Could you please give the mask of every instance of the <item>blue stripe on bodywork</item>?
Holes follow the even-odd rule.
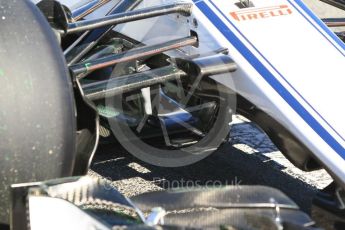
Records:
[[[213,5],[224,18],[224,19],[232,25],[235,29],[251,46],[270,66],[294,91],[297,95],[298,94],[305,103],[325,122],[341,139],[345,141],[345,138],[341,136],[331,124],[314,108],[297,90],[275,67],[251,42],[234,24],[235,23],[232,23],[216,5],[210,0],[209,2]],[[339,51],[340,51],[332,42],[331,44]],[[322,34],[330,43],[331,41],[329,40]],[[316,29],[315,25],[314,28]]]
[[[198,8],[203,12],[206,16],[224,36],[246,59],[257,71],[265,80],[294,110],[328,145],[344,159],[345,159],[345,148],[342,147],[318,122],[294,97],[273,75],[255,56],[240,40],[224,23],[209,7],[204,1],[193,0]]]
[[[332,43],[335,48],[341,52],[344,57],[345,57],[344,51],[345,49],[345,43],[334,33],[312,12],[301,0],[294,0],[294,1],[308,16],[321,27],[321,29],[325,32],[332,38],[331,40],[324,35],[320,30],[320,29],[315,26],[307,17],[305,17],[303,13],[296,7],[294,5],[291,1],[292,0],[286,0],[307,20],[307,21],[325,37],[328,41]],[[334,45],[332,41],[333,41],[338,44],[341,48],[343,50],[339,50],[339,48]]]

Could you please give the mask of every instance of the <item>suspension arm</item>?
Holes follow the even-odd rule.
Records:
[[[197,38],[193,36],[185,38],[177,39],[159,44],[155,45],[139,47],[119,54],[110,55],[103,58],[100,58],[95,60],[91,60],[87,62],[83,62],[78,64],[72,65],[69,67],[70,71],[73,76],[77,76],[81,74],[84,76],[89,73],[95,70],[107,67],[112,66],[119,63],[137,60],[144,57],[148,57],[168,51],[190,45],[194,45],[197,44]]]
[[[331,27],[341,27],[345,26],[345,18],[326,18],[324,19],[321,20],[328,26]]]
[[[96,100],[115,96],[120,94],[125,93],[150,86],[163,83],[167,81],[187,76],[185,72],[173,66],[164,67],[152,70],[134,74],[111,78],[111,79],[103,81],[99,81],[90,84],[86,84],[82,86],[84,94],[88,99],[92,100]]]
[[[190,60],[179,58],[175,59],[176,65],[172,64],[168,66],[155,69],[143,72],[117,77],[116,76],[109,79],[92,83],[82,85],[82,89],[86,97],[91,100],[97,100],[111,97],[143,88],[159,84],[162,84],[168,81],[189,77],[185,80],[194,80],[199,77],[205,77],[237,71],[237,66],[228,55],[217,54],[212,56],[198,58]]]
[[[177,3],[173,4],[169,4],[141,9],[128,12],[120,13],[96,19],[80,21],[72,23],[65,24],[64,33],[65,35],[68,34],[81,32],[107,26],[130,22],[150,18],[169,14],[178,13],[187,16],[191,15],[192,4],[186,3]]]

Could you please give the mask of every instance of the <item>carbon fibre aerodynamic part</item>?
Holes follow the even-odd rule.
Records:
[[[305,171],[311,171],[319,169],[322,167],[319,162],[314,159],[310,150],[282,125],[266,113],[255,106],[247,100],[239,95],[237,97],[237,111],[238,113],[254,122],[268,135],[271,140],[286,157],[297,167]]]
[[[343,189],[333,182],[324,189],[319,191],[313,199],[311,214],[315,220],[317,220],[318,225],[323,228],[333,230],[339,230],[344,229],[345,225],[345,194]]]
[[[38,183],[20,184],[12,186],[15,216],[13,216],[14,230],[27,230],[29,225],[33,230],[46,229],[64,229],[68,228],[79,229],[93,228],[105,230],[116,229],[172,229],[191,229],[228,228],[233,229],[312,230],[317,230],[314,223],[307,214],[300,211],[298,206],[283,193],[275,189],[262,186],[237,186],[179,189],[147,193],[130,198],[123,197],[108,181],[83,177],[81,178],[68,178]],[[25,212],[26,207],[29,212]]]

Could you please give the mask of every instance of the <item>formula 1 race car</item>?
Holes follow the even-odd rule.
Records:
[[[29,195],[46,195],[67,199],[70,190],[64,185],[71,185],[74,192],[77,186],[92,186],[93,195],[110,198],[108,192],[98,188],[97,183],[69,178],[86,175],[99,142],[116,142],[137,158],[151,164],[164,167],[177,167],[192,164],[203,159],[215,151],[228,138],[233,114],[239,114],[254,122],[266,133],[281,152],[298,168],[307,171],[325,168],[336,181],[314,200],[321,213],[327,213],[344,225],[345,213],[345,110],[341,98],[345,99],[345,54],[344,33],[341,29],[345,24],[345,18],[319,19],[301,0],[100,0],[58,1],[0,0],[0,95],[0,176],[0,222],[18,229],[28,229]],[[275,199],[266,207],[275,209],[274,222],[279,218],[280,208],[295,209],[293,205],[274,192],[260,188],[261,194],[274,194]],[[345,2],[341,0],[323,0],[336,7],[345,10]],[[134,201],[142,207],[150,207],[140,196]],[[295,228],[290,226],[283,229],[297,229],[308,226],[308,218]],[[127,198],[119,198],[121,204],[136,208]],[[332,32],[329,27],[339,27],[340,31]],[[97,229],[111,229],[106,226],[97,225]],[[64,177],[52,182],[41,182]],[[152,216],[161,215],[160,210]],[[280,230],[283,225],[274,225]],[[34,184],[15,185],[29,182]],[[140,214],[141,220],[148,220]]]

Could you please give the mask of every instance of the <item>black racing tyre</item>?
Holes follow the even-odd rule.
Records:
[[[9,186],[14,183],[32,182],[68,176],[72,174],[75,156],[76,132],[76,124],[74,100],[71,82],[62,53],[56,38],[48,23],[37,7],[28,0],[0,0],[0,132],[0,224],[9,224],[9,207],[10,201]]]

